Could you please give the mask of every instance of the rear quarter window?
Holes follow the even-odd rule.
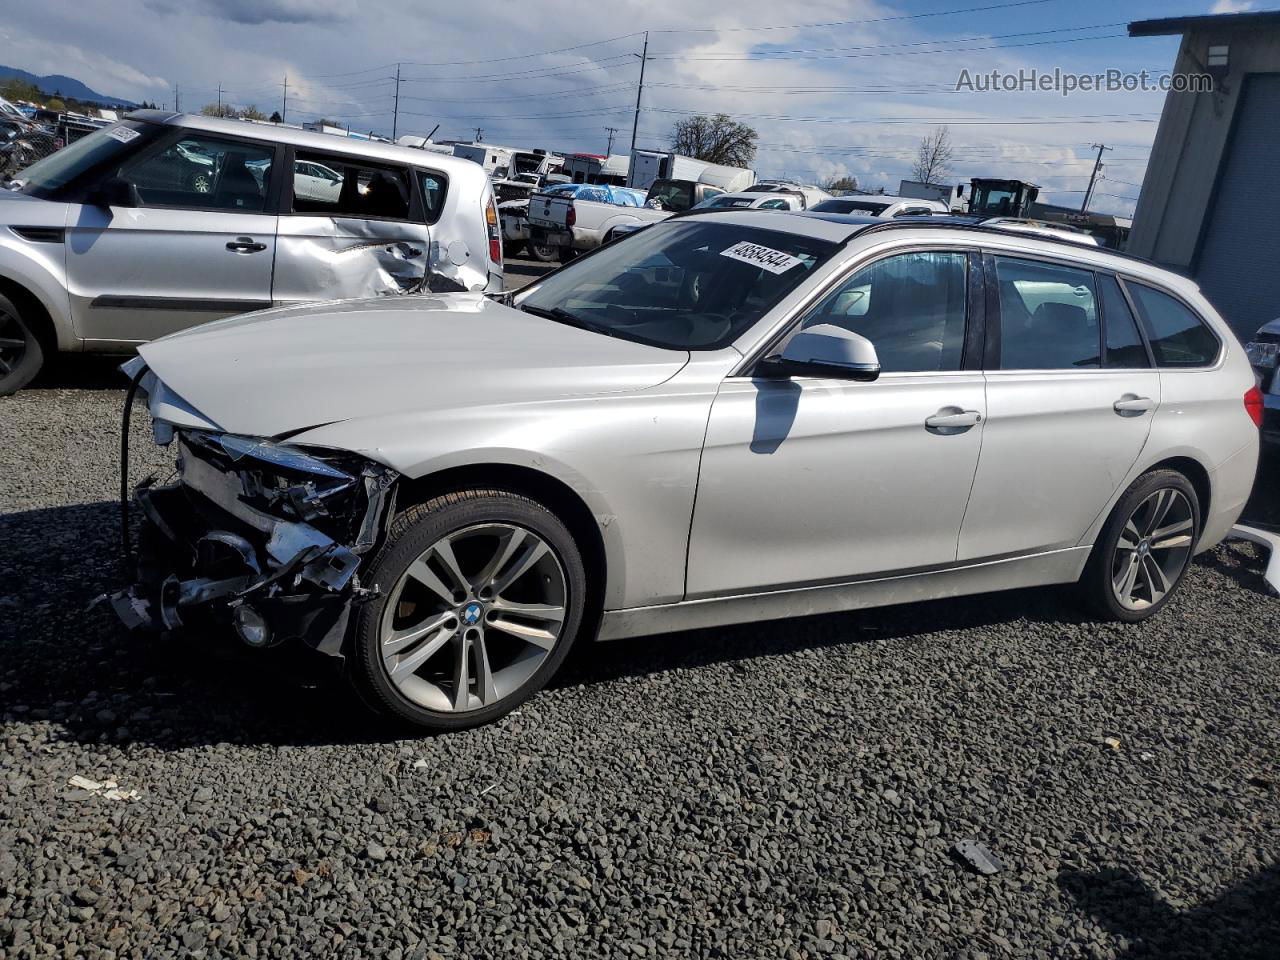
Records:
[[[1212,365],[1217,359],[1221,346],[1217,337],[1193,311],[1173,296],[1139,282],[1126,280],[1125,284],[1139,312],[1139,317],[1159,367],[1202,367]]]

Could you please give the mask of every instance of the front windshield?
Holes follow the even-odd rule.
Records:
[[[795,234],[702,219],[657,224],[553,274],[520,301],[519,308],[555,320],[592,329],[604,334],[671,349],[690,350],[720,349],[737,339],[835,252],[836,244]]]
[[[16,178],[23,182],[22,192],[46,199],[88,171],[111,163],[118,167],[121,161],[154,138],[160,128],[150,124],[126,120],[90,134],[47,156],[21,171]]]

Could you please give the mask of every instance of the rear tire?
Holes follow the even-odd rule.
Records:
[[[15,305],[7,298],[0,296],[0,396],[9,395],[26,385],[37,375],[44,363],[44,348],[35,330],[23,317]]]
[[[529,242],[527,245],[527,249],[532,259],[545,263],[555,262],[560,257],[560,248],[550,245],[546,245]]]
[[[1190,564],[1201,527],[1200,507],[1195,488],[1183,473],[1170,469],[1157,469],[1140,476],[1120,498],[1103,527],[1078,585],[1084,601],[1102,618],[1134,623],[1153,617],[1168,603],[1180,584]]]
[[[488,723],[515,709],[542,688],[562,663],[581,628],[586,595],[586,574],[579,549],[567,527],[547,508],[518,492],[494,489],[470,489],[442,495],[407,509],[393,521],[387,540],[361,579],[379,589],[380,597],[360,607],[352,638],[354,678],[366,700],[380,710],[426,731],[460,730]]]

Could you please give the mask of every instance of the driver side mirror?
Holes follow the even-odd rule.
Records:
[[[90,205],[101,207],[136,207],[141,206],[141,200],[135,185],[119,176],[103,180],[90,191],[87,201]]]
[[[880,366],[874,345],[866,338],[834,324],[819,324],[796,333],[781,354],[765,358],[757,366],[758,374],[765,377],[786,378],[800,376],[861,381],[874,381],[880,375]]]

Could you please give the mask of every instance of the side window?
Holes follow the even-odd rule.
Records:
[[[1135,302],[1158,366],[1165,367],[1194,367],[1211,365],[1217,358],[1220,348],[1218,339],[1191,310],[1171,296],[1141,283],[1126,281],[1126,286]]]
[[[780,198],[767,200],[759,205],[761,209],[789,209],[789,205],[787,201]]]
[[[1000,368],[1005,370],[1099,368],[1101,340],[1093,272],[1007,257],[995,257],[1000,313]]]
[[[367,164],[358,159],[299,151],[296,156],[291,210],[297,213],[310,213],[343,217],[409,220],[411,191],[408,172],[401,168]]]
[[[446,181],[444,177],[433,172],[419,171],[419,178],[423,201],[425,218],[426,222],[433,223],[438,220],[443,209],[446,187]]]
[[[1136,321],[1116,278],[1110,275],[1097,275],[1105,333],[1105,353],[1104,366],[1108,368],[1145,368],[1150,366],[1149,359],[1138,330]]]
[[[201,134],[188,136],[121,168],[119,175],[134,185],[144,206],[226,210],[234,212],[262,212],[266,205],[266,188],[274,155],[274,148]]]
[[[835,324],[869,339],[876,348],[883,372],[927,372],[960,370],[966,319],[966,292],[967,254],[960,252],[916,252],[887,257],[860,270],[820,301],[802,320],[799,330],[820,324]]]

